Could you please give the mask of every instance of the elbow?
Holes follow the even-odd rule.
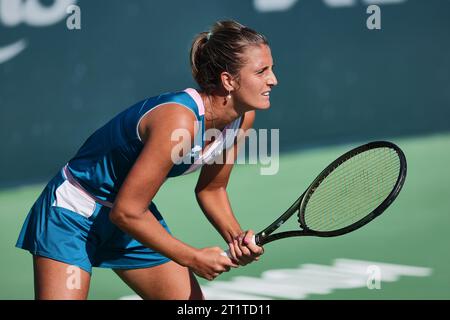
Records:
[[[204,198],[209,196],[213,196],[227,191],[225,186],[210,186],[206,188],[195,188],[194,192],[197,200],[200,200]]]
[[[109,219],[113,224],[118,225],[124,220],[124,215],[117,210],[113,209],[110,211],[109,218]]]
[[[199,203],[201,202],[202,195],[201,190],[199,190],[195,189],[195,196],[198,204]]]
[[[197,198],[198,197],[203,193],[204,190],[205,192],[206,188],[203,186],[197,185],[194,190],[194,192]]]
[[[127,226],[128,225],[130,220],[133,218],[132,215],[124,211],[114,208],[110,211],[109,217],[110,221],[115,225],[122,229],[122,228]]]
[[[207,193],[208,190],[206,188],[202,188],[196,187],[194,191],[195,195],[197,199],[206,193]]]
[[[202,192],[202,189],[197,187],[196,187],[194,191],[194,192],[197,198]]]

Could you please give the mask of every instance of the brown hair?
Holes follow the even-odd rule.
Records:
[[[262,44],[269,45],[265,36],[235,21],[229,20],[225,21],[217,21],[212,27],[210,32],[202,32],[197,35],[194,40],[190,52],[190,58],[192,73],[194,78],[202,90],[208,93],[220,87],[221,84],[220,77],[221,72],[227,71],[238,80],[239,71],[245,63],[243,53],[247,47]]]

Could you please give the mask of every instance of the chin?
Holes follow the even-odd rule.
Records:
[[[266,110],[270,108],[270,104],[264,104],[266,105],[261,105],[252,107],[251,110]]]
[[[270,107],[270,102],[266,102],[266,103],[262,105],[257,109],[266,110],[264,109],[269,109]]]
[[[262,104],[260,100],[259,103],[246,104],[249,111],[252,110],[265,110],[270,108],[270,101],[264,101]]]

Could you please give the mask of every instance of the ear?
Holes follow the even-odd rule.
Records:
[[[237,83],[233,76],[229,73],[225,71],[223,71],[220,76],[221,77],[221,81],[223,86],[226,91],[231,91],[235,90],[236,87],[237,89]]]

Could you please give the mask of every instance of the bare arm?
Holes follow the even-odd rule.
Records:
[[[204,214],[229,245],[234,243],[241,248],[241,243],[237,244],[237,238],[243,235],[243,231],[232,210],[228,195],[226,190],[234,163],[237,157],[237,152],[240,146],[244,141],[246,131],[253,126],[255,116],[254,111],[246,112],[240,128],[243,130],[237,138],[237,140],[232,148],[232,152],[226,152],[226,161],[222,164],[214,163],[210,165],[204,165],[201,172],[195,191],[197,200]],[[249,255],[253,253],[260,254],[261,249],[251,244],[250,246],[252,250],[240,249],[246,252],[235,253],[232,249],[234,257],[239,259],[242,253]],[[246,262],[250,262],[255,257],[250,257]],[[246,239],[251,238],[252,234],[251,232]]]
[[[184,266],[192,267],[197,274],[208,279],[214,278],[219,273],[226,271],[226,265],[230,266],[229,261],[214,257],[221,253],[218,248],[212,248],[201,250],[192,247],[170,235],[161,225],[149,210],[148,206],[164,181],[173,164],[172,151],[180,142],[171,140],[172,132],[177,129],[184,129],[189,133],[190,139],[183,139],[183,150],[190,151],[194,135],[194,128],[195,116],[184,107],[175,104],[156,109],[149,114],[144,120],[144,147],[121,187],[110,214],[111,221],[144,245],[157,251]],[[180,158],[185,154],[179,154]]]

